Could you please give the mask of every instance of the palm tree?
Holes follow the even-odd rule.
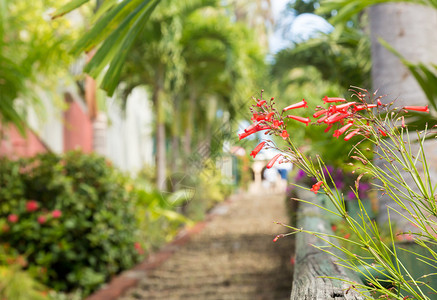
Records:
[[[358,28],[339,28],[328,34],[320,34],[319,36],[296,44],[292,47],[282,50],[275,55],[275,62],[272,68],[272,75],[278,78],[282,77],[294,68],[306,66],[313,66],[321,73],[322,78],[340,86],[346,89],[351,85],[360,86],[369,86],[371,64],[370,61],[370,45],[368,37]]]
[[[123,76],[124,84],[123,92],[126,96],[135,86],[146,85],[150,87],[154,110],[156,129],[156,179],[159,188],[165,189],[166,155],[166,117],[173,108],[186,109],[185,114],[174,110],[170,122],[173,126],[174,135],[182,135],[182,127],[186,137],[184,150],[190,151],[191,139],[194,128],[191,123],[198,108],[202,107],[198,100],[202,95],[206,99],[218,98],[220,103],[227,103],[238,94],[237,85],[246,74],[245,66],[240,68],[246,58],[239,54],[246,51],[242,44],[235,45],[242,39],[243,33],[240,27],[232,23],[219,11],[217,1],[195,0],[186,2],[172,1],[165,1],[165,10],[158,7],[142,35],[138,39],[126,63],[126,68]],[[207,120],[206,115],[202,114],[201,122]],[[176,126],[183,121],[186,126]],[[189,101],[188,105],[184,105],[185,100]]]

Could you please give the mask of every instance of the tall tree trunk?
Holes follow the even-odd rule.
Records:
[[[412,75],[399,59],[382,46],[377,40],[381,37],[408,60],[413,62],[432,63],[437,63],[437,10],[427,6],[405,3],[389,3],[372,6],[369,11],[372,48],[372,75],[373,89],[378,90],[381,95],[388,95],[385,100],[387,102],[397,99],[396,106],[409,105],[425,105],[427,100],[425,95]],[[400,207],[387,196],[380,196],[380,222],[387,222],[386,205],[398,209]],[[405,219],[397,214],[392,213],[391,218],[402,228],[408,227]],[[437,156],[428,156],[429,162],[433,165],[434,175],[437,168]],[[432,141],[427,147],[437,148],[436,142]]]
[[[180,143],[179,143],[181,136],[181,97],[177,95],[174,97],[173,104],[174,104],[173,109],[172,131],[171,142],[171,153],[170,151],[171,156],[169,164],[170,169],[171,173],[177,172],[180,165]]]
[[[187,113],[188,113],[187,120],[187,125],[185,129],[183,148],[184,148],[184,153],[187,157],[191,154],[192,150],[193,125],[194,115],[196,100],[196,96],[195,92],[191,90],[189,94],[189,105]]]
[[[159,83],[153,90],[152,100],[154,105],[155,110],[156,124],[156,153],[155,157],[156,173],[156,185],[159,190],[166,190],[166,146],[165,125],[164,114],[160,97],[161,91],[161,86]]]

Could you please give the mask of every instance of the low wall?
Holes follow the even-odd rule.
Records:
[[[325,300],[334,299],[338,300],[343,299],[347,300],[352,299],[366,299],[356,291],[351,288],[351,285],[339,280],[323,278],[325,276],[341,278],[354,282],[361,283],[361,279],[351,271],[335,263],[336,259],[331,255],[319,250],[312,246],[325,246],[329,244],[313,235],[299,232],[296,236],[296,256],[291,296],[290,300],[297,300],[316,299]],[[296,227],[311,231],[332,234],[331,227],[326,217],[327,212],[314,205],[299,202],[296,221]],[[312,192],[301,189],[294,192],[296,198],[305,200],[314,203],[321,204],[320,198]],[[336,241],[328,238],[331,243]]]

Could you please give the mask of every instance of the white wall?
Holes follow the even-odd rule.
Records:
[[[145,166],[154,164],[153,153],[153,140],[152,135],[153,117],[151,104],[145,89],[140,87],[133,90],[128,99],[125,116],[121,110],[120,106],[114,99],[110,99],[107,105],[108,127],[106,139],[107,150],[106,155],[112,160],[115,165],[123,170],[134,174]]]

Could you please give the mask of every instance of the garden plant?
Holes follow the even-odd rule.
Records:
[[[302,232],[315,235],[327,242],[328,246],[318,248],[337,257],[338,264],[359,273],[364,280],[363,284],[349,282],[350,288],[358,291],[366,297],[381,297],[389,299],[431,299],[436,294],[436,290],[429,282],[433,272],[415,276],[402,258],[404,252],[409,252],[417,263],[412,264],[417,268],[421,264],[436,267],[437,255],[434,246],[437,242],[437,206],[434,197],[436,190],[424,149],[425,140],[433,134],[432,130],[425,128],[412,133],[408,128],[408,120],[410,116],[429,112],[428,106],[396,106],[396,101],[386,102],[382,97],[359,88],[353,88],[350,100],[337,97],[324,97],[323,102],[324,106],[317,106],[310,117],[297,116],[291,113],[297,109],[309,109],[306,99],[279,109],[274,98],[263,99],[263,91],[251,109],[253,123],[239,135],[240,140],[255,133],[262,131],[268,136],[275,136],[281,138],[288,144],[283,148],[271,139],[265,139],[250,153],[254,158],[262,149],[271,148],[281,151],[268,162],[267,168],[286,162],[291,162],[309,177],[315,180],[312,186],[300,186],[317,194],[325,194],[332,201],[331,210],[326,207],[321,208],[343,220],[348,234],[337,236],[284,225],[292,230],[289,234],[275,236],[274,242],[287,235]],[[319,156],[311,157],[298,148],[291,132],[287,131],[288,121],[303,123],[307,126],[323,126],[326,134],[332,134],[333,138],[342,139],[354,146],[348,156],[352,161],[350,165],[357,177],[354,184],[349,187],[361,207],[358,216],[352,217],[347,210],[347,200],[344,193],[336,184],[335,176]],[[388,220],[388,238],[381,238],[383,226],[371,218],[362,203],[360,186],[364,176],[370,179],[371,191],[390,197],[396,205],[387,208]],[[408,232],[398,232],[396,225],[389,217],[398,214],[414,229]],[[420,251],[403,249],[395,243],[401,236],[406,236],[420,247]],[[340,245],[329,240],[330,236],[340,241]],[[351,244],[355,247],[343,247],[344,243]],[[344,256],[336,255],[339,249]],[[350,251],[358,247],[361,251]],[[308,202],[304,198],[299,201]]]

